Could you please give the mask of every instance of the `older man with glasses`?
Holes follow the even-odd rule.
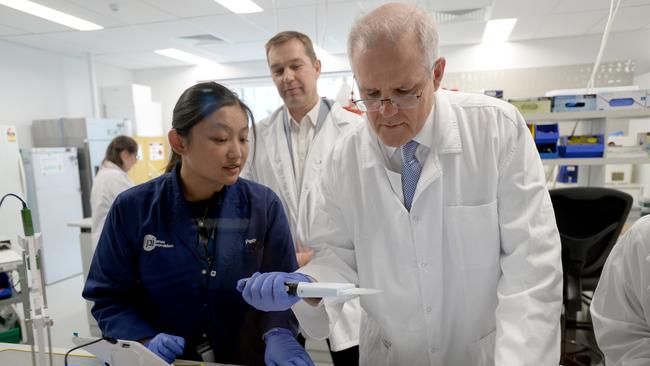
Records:
[[[349,36],[348,53],[360,94],[355,104],[367,114],[367,123],[339,140],[325,166],[323,176],[310,195],[310,205],[318,208],[306,237],[317,252],[311,262],[294,273],[257,273],[243,287],[243,297],[255,307],[276,310],[292,307],[306,333],[316,338],[325,337],[340,311],[341,298],[303,301],[285,292],[283,282],[350,282],[362,287],[384,290],[379,294],[360,297],[367,315],[361,322],[360,365],[557,365],[560,357],[560,320],[562,293],[561,247],[541,161],[522,116],[511,105],[487,96],[439,90],[447,61],[437,54],[438,35],[429,15],[410,4],[385,4],[356,21]]]

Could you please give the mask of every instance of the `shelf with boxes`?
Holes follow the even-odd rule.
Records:
[[[639,196],[643,194],[643,184],[639,185],[632,181],[633,175],[639,181],[639,170],[648,169],[634,166],[650,165],[650,133],[636,134],[640,131],[629,128],[633,123],[637,125],[645,123],[644,119],[650,119],[650,97],[647,90],[550,97],[530,98],[511,101],[522,113],[530,128],[544,165],[558,167],[548,172],[550,178],[557,174],[557,181],[592,186],[612,186],[636,190]]]

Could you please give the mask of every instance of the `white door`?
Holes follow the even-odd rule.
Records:
[[[83,219],[79,173],[76,148],[37,148],[32,150],[32,163],[35,193],[38,206],[39,227],[37,229],[43,234],[43,251],[42,255],[46,285],[82,273],[82,268],[78,229],[66,224]]]

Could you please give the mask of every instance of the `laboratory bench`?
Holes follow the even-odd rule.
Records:
[[[0,343],[0,365],[23,366],[32,366],[31,345],[20,344]],[[104,363],[89,353],[83,350],[74,350],[68,358],[68,366],[104,366]],[[65,353],[69,350],[57,348],[53,348],[53,366],[64,366],[64,359]],[[228,365],[214,363],[193,361],[185,361],[179,360],[174,363],[175,366],[226,366]],[[48,361],[45,362],[49,366]]]

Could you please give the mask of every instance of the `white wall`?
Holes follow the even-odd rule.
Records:
[[[92,116],[92,106],[87,58],[78,58],[65,56],[3,41],[0,41],[0,112],[0,124],[16,125],[19,144],[23,148],[32,146],[31,129],[31,121],[36,119]],[[96,72],[99,86],[111,85],[114,80],[121,84],[132,82],[132,75],[130,71],[109,66],[96,65]]]

